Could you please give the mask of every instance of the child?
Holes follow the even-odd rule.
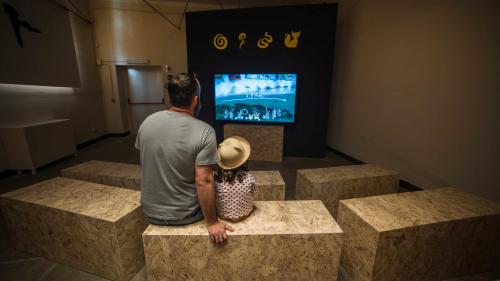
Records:
[[[218,149],[219,159],[218,165],[223,169],[215,173],[216,201],[217,214],[222,218],[231,221],[239,221],[249,216],[253,210],[253,203],[256,193],[256,189],[254,176],[248,172],[247,163],[250,153],[250,144],[243,138],[234,136],[225,140],[220,144]]]

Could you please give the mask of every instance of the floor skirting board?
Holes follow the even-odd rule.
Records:
[[[331,147],[326,145],[326,149],[343,158],[357,165],[366,164],[366,163],[347,154]],[[418,191],[423,190],[423,189],[412,184],[404,180],[400,179],[399,186],[409,191]]]
[[[127,132],[121,133],[112,133],[106,134],[91,140],[81,143],[77,145],[77,149],[80,149],[88,146],[104,139],[112,137],[124,137],[129,135],[130,133],[128,130]]]

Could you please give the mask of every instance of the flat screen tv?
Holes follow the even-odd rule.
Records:
[[[238,122],[261,123],[295,123],[295,105],[297,74],[291,73],[270,73],[268,74],[215,74],[214,78],[215,92],[215,118],[217,121]]]

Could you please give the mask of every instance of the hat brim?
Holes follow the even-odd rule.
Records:
[[[229,170],[238,168],[242,165],[248,160],[251,153],[251,147],[249,143],[246,139],[237,136],[233,136],[232,139],[235,139],[240,142],[244,150],[243,156],[242,157],[239,161],[232,165],[227,165],[223,164],[221,160],[222,160],[220,153],[220,149],[219,147],[217,151],[219,159],[218,164],[222,169],[224,169]]]

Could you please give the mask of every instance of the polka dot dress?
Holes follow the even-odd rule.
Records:
[[[253,210],[253,202],[255,198],[256,192],[255,179],[253,175],[247,172],[240,171],[243,181],[241,183],[238,179],[238,175],[235,175],[235,178],[233,182],[216,182],[216,206],[218,215],[223,218],[233,221],[238,221],[250,215]]]

